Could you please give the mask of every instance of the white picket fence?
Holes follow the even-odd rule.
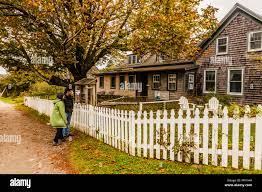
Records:
[[[72,120],[72,125],[84,133],[131,155],[140,157],[162,159],[190,163],[228,167],[261,170],[262,158],[262,115],[260,114],[255,117],[249,117],[248,112],[243,117],[239,117],[237,109],[234,113],[235,117],[228,117],[228,111],[226,107],[223,110],[222,118],[215,114],[211,115],[206,107],[202,115],[197,108],[192,115],[189,109],[184,115],[182,109],[177,113],[173,110],[169,111],[157,111],[156,115],[152,111],[148,113],[145,111],[136,113],[132,111],[127,111],[96,107],[89,105],[85,105],[75,104]],[[53,107],[52,101],[35,98],[25,97],[25,105],[49,116],[51,114]],[[261,111],[262,106],[258,106]]]

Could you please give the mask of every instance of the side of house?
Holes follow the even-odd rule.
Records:
[[[98,94],[106,94],[115,95],[132,97],[136,97],[136,90],[134,90],[128,89],[127,84],[127,83],[131,83],[135,82],[135,74],[131,72],[120,72],[114,71],[116,72],[102,72],[98,75],[97,76],[97,80]]]
[[[242,104],[262,104],[262,17],[256,14],[244,7],[238,4],[237,3],[234,7],[222,21],[220,26],[217,31],[213,34],[211,38],[203,42],[202,46],[203,50],[202,54],[198,58],[196,62],[199,67],[197,75],[197,82],[196,87],[198,95],[204,94],[215,93],[221,95],[230,95],[233,101]]]
[[[197,67],[193,61],[175,61],[162,56],[152,55],[148,56],[145,58],[140,59],[135,55],[131,54],[127,56],[126,64],[125,62],[121,67],[105,72],[100,72],[97,76],[97,85],[99,94],[108,94],[124,96],[135,97],[147,97],[147,100],[172,100],[177,99],[181,96],[187,94],[194,94],[195,90],[194,89],[195,75]]]

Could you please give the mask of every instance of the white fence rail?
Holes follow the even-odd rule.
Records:
[[[262,115],[260,114],[255,117],[251,117],[247,114],[243,117],[239,117],[237,109],[234,118],[228,117],[228,111],[225,106],[222,118],[215,113],[211,116],[206,108],[201,115],[199,109],[194,110],[194,116],[192,116],[189,110],[184,115],[181,109],[177,114],[173,109],[169,112],[165,110],[163,112],[157,111],[156,115],[152,111],[149,113],[145,111],[136,113],[132,111],[127,111],[96,107],[89,105],[85,105],[75,104],[72,120],[73,126],[88,135],[129,154],[140,157],[161,159],[191,163],[228,167],[261,170],[262,156]],[[53,106],[52,101],[35,98],[25,97],[25,105],[49,116],[52,112]],[[258,106],[261,110],[262,107]]]

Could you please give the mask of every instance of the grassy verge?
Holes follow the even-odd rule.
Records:
[[[80,132],[76,130],[73,130],[74,138],[73,142],[70,143],[69,148],[68,160],[70,164],[78,173],[85,174],[262,174],[262,171],[246,170],[237,170],[233,169],[210,166],[197,165],[184,163],[174,162],[161,160],[157,160],[135,157],[129,155],[114,148],[99,141]],[[46,123],[49,121],[49,117],[40,114],[36,111],[22,105],[16,105],[16,109],[25,111],[27,115],[31,117],[39,120],[44,123]]]
[[[32,109],[21,104],[18,104],[14,107],[18,110],[20,110],[26,112],[27,115],[32,118],[40,121],[43,123],[48,123],[50,118],[47,116],[43,114],[39,114],[36,110]]]
[[[14,98],[10,97],[0,97],[0,101],[10,104],[14,104],[23,103],[23,97],[18,97]]]
[[[262,171],[246,170],[237,170],[233,169],[210,166],[197,165],[184,163],[149,159],[131,156],[99,141],[95,139],[85,135],[77,131],[74,131],[74,141],[70,146],[70,155],[69,160],[73,166],[79,173],[86,174],[261,174]]]

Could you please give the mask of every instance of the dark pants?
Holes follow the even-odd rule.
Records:
[[[63,135],[64,137],[68,137],[70,133],[70,125],[71,121],[72,113],[68,112],[66,112],[67,121],[66,128],[63,129]]]
[[[54,141],[55,142],[57,143],[59,139],[63,139],[63,129],[61,128],[57,128],[57,131],[55,136]]]

